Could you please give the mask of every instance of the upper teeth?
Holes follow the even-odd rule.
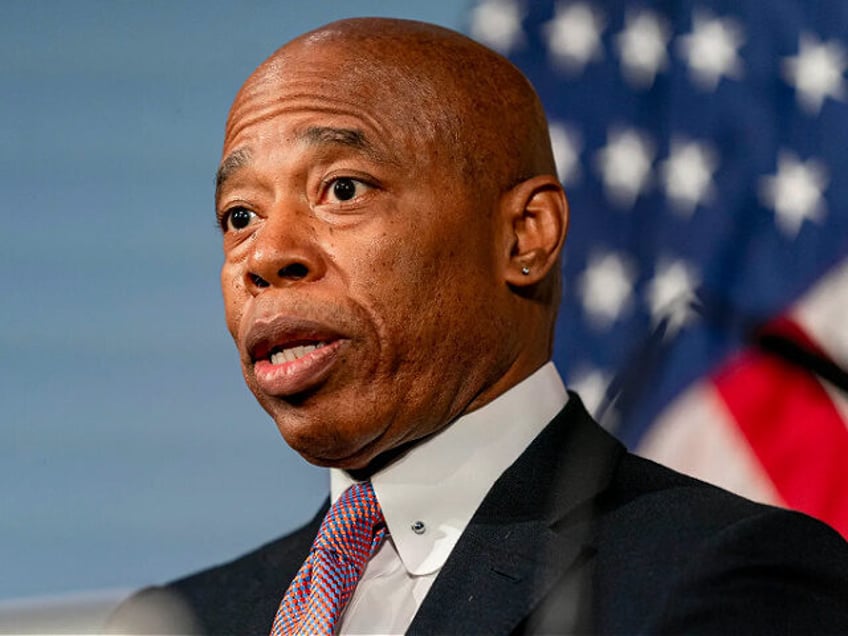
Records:
[[[323,343],[316,343],[318,344],[297,346],[283,349],[272,354],[270,358],[271,363],[275,365],[293,361],[315,350],[323,345]]]

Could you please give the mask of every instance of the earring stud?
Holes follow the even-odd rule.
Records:
[[[525,265],[525,266],[522,267],[521,272],[524,276],[525,276],[529,275],[531,271],[529,267]]]

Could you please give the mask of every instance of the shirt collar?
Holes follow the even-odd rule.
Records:
[[[441,568],[476,510],[493,484],[565,405],[568,395],[554,364],[549,362],[527,378],[484,406],[461,417],[438,433],[418,444],[401,457],[372,476],[371,481],[382,509],[391,538],[406,569],[412,575],[427,575]],[[345,471],[331,468],[331,492],[334,502],[354,481]]]

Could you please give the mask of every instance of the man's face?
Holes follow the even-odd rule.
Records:
[[[385,451],[434,432],[472,406],[488,400],[482,392],[498,379],[510,362],[509,334],[497,317],[507,290],[498,275],[504,240],[495,221],[498,193],[465,181],[456,152],[436,139],[422,139],[406,112],[417,107],[382,83],[348,79],[342,52],[296,54],[277,70],[254,78],[237,98],[228,123],[217,202],[225,255],[221,276],[228,327],[237,344],[247,385],[276,422],[287,442],[313,463],[359,469]]]

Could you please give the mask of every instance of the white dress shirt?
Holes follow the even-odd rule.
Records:
[[[440,432],[415,446],[395,461],[372,476],[371,480],[387,524],[386,538],[371,559],[344,613],[338,630],[340,634],[401,634],[406,631],[435,579],[473,515],[493,484],[565,405],[569,396],[554,365],[551,361],[520,383],[481,408],[463,416]],[[354,482],[346,472],[331,468],[331,493],[333,502]]]

